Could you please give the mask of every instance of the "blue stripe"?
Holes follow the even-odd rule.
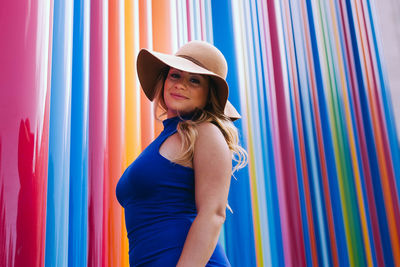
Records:
[[[248,167],[246,167],[235,174],[237,180],[232,180],[229,197],[229,202],[235,214],[228,214],[225,224],[227,245],[227,254],[232,266],[256,266],[256,260],[254,234],[253,228],[252,213]],[[213,34],[214,44],[224,55],[228,63],[229,69],[227,80],[230,87],[230,92],[229,99],[236,108],[239,113],[243,114],[240,104],[239,77],[237,70],[237,61],[235,51],[232,10],[231,4],[229,0],[220,0],[212,2]],[[240,120],[234,124],[238,127],[239,133],[243,133],[243,127]],[[246,143],[243,134],[240,134],[240,143],[245,147]]]
[[[89,45],[89,22],[90,0],[75,0],[74,5],[73,40],[72,71],[72,82],[71,103],[72,107],[71,116],[71,150],[70,173],[70,188],[69,225],[70,229],[69,234],[68,259],[69,266],[87,266],[87,237],[88,227],[87,223],[88,217],[88,191],[88,97],[89,53],[88,49]]]

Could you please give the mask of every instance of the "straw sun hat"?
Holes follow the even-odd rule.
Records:
[[[179,70],[199,74],[208,75],[213,81],[216,88],[217,96],[219,104],[224,110],[224,114],[233,121],[241,117],[228,100],[229,87],[226,81],[227,69],[227,63],[222,53],[215,47],[207,42],[199,41],[192,41],[182,46],[174,55],[171,55],[142,49],[139,53],[137,59],[137,70],[140,83],[144,92],[150,101],[154,100],[156,83],[162,70],[168,67],[172,67]]]

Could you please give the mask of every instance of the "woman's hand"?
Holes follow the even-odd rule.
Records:
[[[194,151],[193,165],[195,174],[195,194],[196,206],[198,214],[195,219],[190,229],[180,258],[177,266],[181,267],[188,266],[205,266],[209,260],[216,246],[221,228],[225,220],[225,214],[230,183],[232,167],[232,155],[224,138],[221,132],[216,125],[207,122],[198,125],[198,136],[196,140]]]

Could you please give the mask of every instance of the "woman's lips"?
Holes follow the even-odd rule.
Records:
[[[174,98],[180,100],[188,99],[188,98],[179,94],[173,93],[169,94]]]

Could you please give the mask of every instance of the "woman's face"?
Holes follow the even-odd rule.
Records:
[[[194,74],[172,68],[168,71],[168,74],[164,84],[164,92],[163,96],[167,109],[167,114],[168,118],[176,116],[179,114],[186,114],[195,110],[195,108],[204,108],[207,102],[209,90],[209,82],[207,77],[199,74]]]

